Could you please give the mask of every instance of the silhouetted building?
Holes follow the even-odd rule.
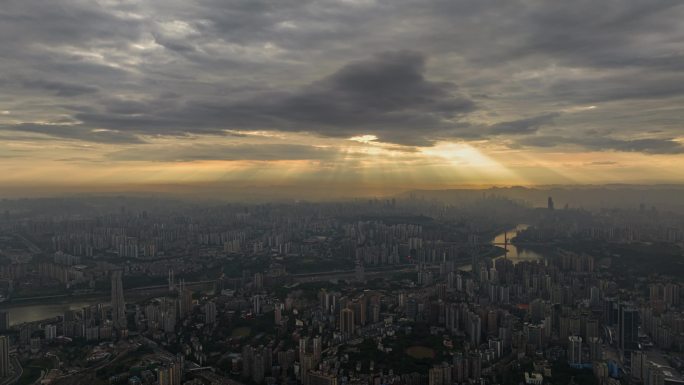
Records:
[[[341,310],[340,317],[340,330],[342,334],[345,338],[349,338],[353,335],[354,331],[354,311],[348,308],[346,308]]]
[[[124,297],[123,293],[122,274],[122,270],[113,270],[111,276],[111,296],[112,318],[115,328],[120,329],[126,328],[126,318]]]
[[[636,349],[638,344],[638,326],[639,318],[637,309],[628,304],[621,304],[620,307],[618,329],[619,333],[618,338],[618,345],[619,349],[622,353]]]
[[[9,340],[7,336],[0,336],[0,378],[7,377],[10,373],[9,349]]]

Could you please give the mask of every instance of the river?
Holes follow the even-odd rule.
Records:
[[[70,302],[47,304],[12,304],[8,306],[0,308],[0,311],[4,311],[9,312],[10,325],[15,325],[27,322],[32,322],[57,317],[55,316],[63,315],[66,311],[79,309],[102,302],[102,299],[83,300],[80,299]]]
[[[531,261],[529,262],[543,260],[544,256],[531,250],[516,246],[510,243],[510,240],[515,237],[517,232],[524,230],[530,226],[521,224],[514,228],[505,232],[498,234],[494,239],[494,243],[499,243],[503,244],[507,238],[508,240],[507,253],[505,256],[501,256],[495,259],[506,258],[512,261],[513,265],[524,261]],[[498,246],[503,247],[503,245]]]
[[[495,259],[506,258],[512,261],[513,265],[523,261],[534,261],[543,260],[544,256],[536,252],[516,246],[510,243],[511,239],[515,237],[518,231],[522,231],[530,226],[523,224],[516,225],[516,227],[503,232],[495,236],[492,243],[499,247],[504,248],[503,244],[507,241],[507,254],[494,258]],[[459,267],[459,270],[464,271],[472,271],[472,264],[466,264]]]

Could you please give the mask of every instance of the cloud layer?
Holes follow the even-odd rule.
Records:
[[[307,134],[314,140],[372,135],[380,142],[412,147],[428,147],[443,141],[476,141],[532,151],[596,151],[683,154],[681,105],[684,101],[684,23],[684,2],[629,0],[555,2],[512,0],[229,0],[142,2],[126,0],[56,0],[45,3],[32,0],[6,0],[0,8],[0,86],[0,132],[6,140],[59,140],[127,147],[108,159],[148,159],[156,152],[145,149],[152,140],[172,138],[182,145],[195,136],[239,137],[238,132],[253,131]],[[273,143],[257,149],[252,142],[237,141],[225,148],[232,153],[225,159],[327,159],[331,154],[307,143]],[[215,153],[222,150],[185,145],[177,156],[159,154],[156,160],[203,159],[203,150]]]

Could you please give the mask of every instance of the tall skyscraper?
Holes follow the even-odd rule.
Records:
[[[262,296],[258,294],[252,297],[252,313],[256,315],[261,314],[262,310]]]
[[[242,352],[242,378],[247,379],[251,377],[255,359],[254,356],[254,349],[248,345],[244,345]]]
[[[631,366],[631,375],[633,379],[639,380],[643,380],[645,376],[645,372],[648,368],[648,364],[647,357],[646,353],[642,351],[632,351],[630,360]]]
[[[479,255],[477,245],[478,240],[476,235],[470,234],[468,238],[469,253],[471,254],[471,260],[472,272],[475,278],[479,277]]]
[[[3,335],[4,336],[0,336],[0,378],[7,377],[10,373],[9,350],[9,341],[8,337]]]
[[[571,365],[582,365],[582,338],[579,336],[573,336],[575,335],[569,337],[568,354],[568,363]]]
[[[263,290],[264,286],[264,278],[263,273],[255,273],[253,279],[253,287],[255,291],[260,292]]]
[[[252,379],[255,383],[260,384],[264,381],[265,372],[264,361],[263,357],[261,353],[257,353],[254,357],[254,361],[252,369]]]
[[[45,340],[50,341],[54,340],[57,336],[57,326],[53,324],[49,324],[51,325],[46,325],[44,329],[45,336]]]
[[[274,320],[276,325],[281,325],[282,321],[282,303],[278,302],[274,305]]]
[[[313,338],[313,355],[314,363],[316,364],[320,362],[322,353],[322,340],[321,336],[317,336]]]
[[[162,366],[157,369],[158,385],[180,385],[182,381],[182,363],[175,360]]]
[[[170,269],[168,273],[168,286],[169,292],[173,292],[175,289],[174,271]]]
[[[479,316],[473,313],[470,318],[470,323],[468,333],[470,337],[470,342],[475,346],[479,346],[481,339],[481,320]]]
[[[299,343],[299,350],[298,352],[300,361],[303,358],[307,351],[308,345],[308,337],[305,336],[300,338]]]
[[[309,373],[314,367],[314,362],[313,355],[307,352],[302,359],[301,357],[300,368],[300,378],[301,384],[305,385],[309,385]]]
[[[213,324],[216,322],[216,318],[217,314],[216,305],[214,302],[210,301],[205,304],[205,320],[207,324]]]
[[[111,276],[111,294],[112,316],[114,327],[118,329],[125,329],[127,324],[126,320],[124,296],[123,293],[122,274],[122,270],[113,270]]]
[[[354,322],[354,310],[347,308],[341,309],[340,318],[340,330],[342,334],[345,338],[349,338],[353,335],[355,323]]]
[[[590,337],[587,342],[589,347],[591,361],[593,362],[602,360],[603,356],[603,350],[601,340],[597,337]]]
[[[625,352],[635,350],[638,344],[638,325],[639,321],[638,310],[629,304],[620,304],[618,329],[619,333],[618,338],[618,346],[621,353],[624,354]]]
[[[10,323],[9,316],[9,312],[7,311],[0,311],[0,331],[6,331],[9,329]]]

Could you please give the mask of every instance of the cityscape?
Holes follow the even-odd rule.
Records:
[[[684,385],[684,1],[676,0],[1,0],[0,5],[0,385]]]
[[[348,384],[621,384],[682,384],[684,317],[682,310],[684,215],[642,203],[633,207],[594,210],[568,206],[548,196],[546,206],[538,206],[491,191],[481,191],[459,204],[444,203],[417,192],[392,198],[319,203],[306,202],[215,205],[123,197],[3,201],[0,280],[2,284],[0,361],[4,383],[85,384],[288,384],[325,385]]]

